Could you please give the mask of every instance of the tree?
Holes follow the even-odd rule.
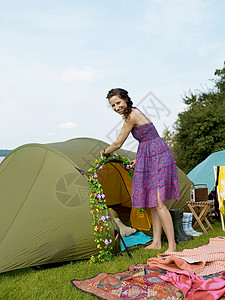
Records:
[[[178,166],[186,173],[187,173],[209,155],[214,152],[225,149],[225,63],[223,69],[215,71],[216,79],[212,80],[214,83],[214,87],[206,92],[191,93],[189,96],[184,96],[183,101],[187,106],[187,109],[183,112],[178,114],[178,118],[173,126],[173,131],[168,133],[168,127],[164,132],[165,140],[170,139],[169,143],[173,152]]]

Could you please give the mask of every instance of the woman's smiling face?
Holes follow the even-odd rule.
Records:
[[[125,100],[115,95],[116,96],[112,96],[109,100],[109,102],[114,111],[122,115],[127,107],[127,104]]]

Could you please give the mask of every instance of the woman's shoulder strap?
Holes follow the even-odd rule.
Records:
[[[134,108],[141,112],[141,114],[143,114],[148,121],[151,122],[151,121],[139,108],[135,107],[132,107]]]

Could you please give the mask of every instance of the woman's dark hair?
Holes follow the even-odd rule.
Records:
[[[131,112],[133,103],[126,90],[119,88],[114,88],[116,89],[111,89],[108,93],[106,97],[109,101],[111,97],[116,96],[117,96],[122,99],[126,101],[127,105],[127,107],[125,111],[124,112],[124,117],[126,120]]]

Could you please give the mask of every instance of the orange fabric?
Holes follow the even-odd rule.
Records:
[[[191,249],[184,249],[183,251],[177,252],[171,252],[167,251],[163,254],[158,254],[158,258],[163,259],[167,258],[169,256],[175,256],[185,259],[183,260],[190,259],[194,261],[202,261],[206,264],[205,265],[203,269],[196,270],[195,273],[196,275],[200,275],[202,276],[217,273],[215,272],[220,272],[225,270],[225,237],[221,237],[211,238],[209,244],[200,246],[200,247],[195,248]]]
[[[147,264],[150,267],[156,267],[161,268],[166,270],[171,271],[187,270],[190,274],[194,273],[198,270],[202,270],[205,265],[206,264],[202,261],[195,262],[191,263],[189,263],[183,259],[182,258],[171,255],[171,256],[164,258],[156,258],[156,257],[148,259]]]
[[[141,230],[146,230],[146,231],[150,230],[152,222],[151,214],[150,209],[150,208],[145,209],[145,211],[140,213],[139,208],[136,208],[132,207],[130,217],[131,223],[133,228],[135,228]]]
[[[132,181],[128,173],[120,164],[116,163],[106,163],[101,171],[100,169],[98,173],[98,178],[99,182],[102,186],[103,191],[106,196],[106,202],[107,206],[120,205],[124,207],[130,207],[131,209],[131,191]]]

